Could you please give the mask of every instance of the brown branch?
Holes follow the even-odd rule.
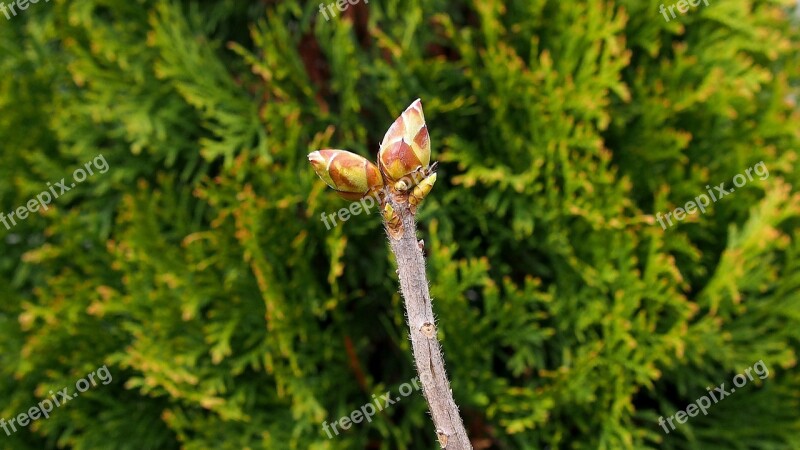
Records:
[[[387,231],[392,249],[397,261],[401,292],[404,298],[415,363],[441,446],[449,450],[464,450],[472,448],[451,391],[444,365],[444,361],[437,335],[422,249],[416,238],[416,224],[414,215],[406,199],[389,190],[387,196],[402,224],[402,229],[392,232],[387,225]]]

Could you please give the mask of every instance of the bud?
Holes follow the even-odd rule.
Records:
[[[376,166],[363,157],[347,151],[326,149],[309,153],[308,158],[318,176],[329,186],[338,192],[340,196],[348,200],[358,200],[378,190],[383,187],[383,181],[380,172]]]
[[[398,239],[402,236],[403,231],[402,222],[401,218],[397,215],[394,209],[390,203],[386,203],[382,212],[383,218],[387,229],[389,233],[393,238]]]
[[[411,193],[408,198],[409,203],[411,204],[412,208],[416,208],[428,194],[431,190],[437,178],[437,174],[435,172],[425,178],[414,187]]]
[[[421,172],[426,170],[430,161],[430,140],[421,105],[421,101],[417,99],[396,119],[383,138],[378,155],[378,162],[382,173],[388,181],[393,181],[395,189],[405,191],[417,184],[425,176],[419,176]]]

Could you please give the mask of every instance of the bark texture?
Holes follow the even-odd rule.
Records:
[[[453,398],[445,368],[444,361],[437,335],[422,249],[417,239],[415,217],[407,202],[393,202],[396,212],[402,220],[402,234],[398,237],[392,237],[392,233],[388,233],[392,250],[397,260],[401,292],[404,299],[415,362],[425,397],[428,403],[439,441],[443,448],[450,450],[472,449],[457,406]]]

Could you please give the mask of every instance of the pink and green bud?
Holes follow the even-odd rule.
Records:
[[[418,176],[430,164],[430,140],[422,108],[421,101],[417,99],[396,119],[383,138],[378,155],[378,161],[381,171],[388,180],[395,182],[395,188],[399,190],[406,190],[413,186],[423,178]]]
[[[340,196],[348,200],[358,200],[378,190],[383,187],[383,180],[377,167],[365,158],[356,154],[342,150],[325,149],[312,152],[308,156],[309,161],[317,174],[323,181],[340,194]]]

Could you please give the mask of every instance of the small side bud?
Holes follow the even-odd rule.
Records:
[[[443,431],[441,429],[437,429],[437,434],[438,440],[440,444],[442,449],[446,448],[448,441],[448,434],[447,434]]]
[[[419,328],[420,332],[428,338],[431,339],[435,337],[436,335],[436,328],[434,324],[430,322],[424,322]]]
[[[437,179],[437,173],[433,173],[424,179],[415,187],[409,196],[408,200],[412,207],[415,207],[421,203],[431,190]]]
[[[399,239],[402,235],[402,222],[400,218],[396,213],[393,207],[388,202],[384,207],[383,213],[383,217],[387,228],[391,237],[395,239]]]
[[[397,181],[394,185],[395,190],[402,192],[407,191],[410,187],[410,185],[407,180],[403,179],[404,180]]]

